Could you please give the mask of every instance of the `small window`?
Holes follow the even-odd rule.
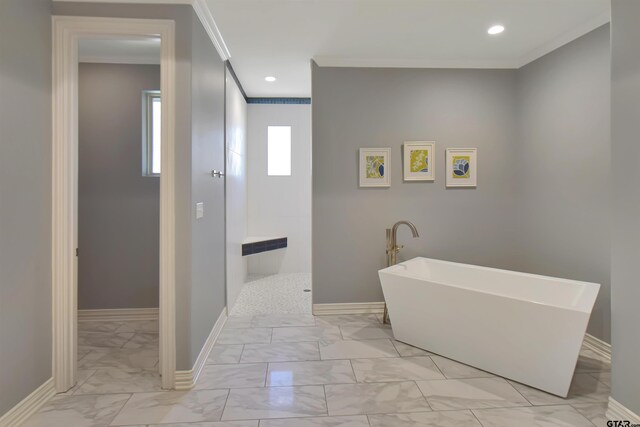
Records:
[[[142,165],[144,176],[159,176],[161,171],[161,96],[159,91],[143,91],[143,149],[142,156],[143,160]]]
[[[267,155],[268,159],[268,176],[291,176],[291,126],[268,126],[268,151]]]

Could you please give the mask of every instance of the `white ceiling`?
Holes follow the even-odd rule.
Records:
[[[609,21],[609,0],[206,0],[217,25],[231,54],[231,62],[249,97],[309,97],[311,92],[310,61],[312,57],[321,66],[503,68],[517,68]],[[488,36],[487,28],[498,22],[507,28],[500,36]],[[274,83],[264,82],[264,76],[274,75],[279,79]]]
[[[161,45],[160,38],[151,37],[139,38],[80,38],[78,48],[79,62],[108,63],[141,64],[160,64]]]

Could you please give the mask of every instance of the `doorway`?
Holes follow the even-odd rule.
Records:
[[[53,96],[53,163],[52,172],[53,194],[52,204],[53,234],[53,376],[57,392],[66,392],[78,383],[78,356],[86,357],[93,351],[94,362],[104,355],[98,347],[113,346],[158,346],[157,360],[150,359],[134,369],[143,367],[158,373],[157,384],[163,388],[173,388],[175,380],[175,210],[174,196],[175,176],[174,152],[175,86],[174,21],[79,17],[54,17],[53,24],[54,39],[53,60],[54,91]],[[147,127],[150,138],[150,156],[140,163],[140,174],[151,173],[146,179],[157,179],[159,198],[155,212],[157,229],[155,249],[157,263],[151,262],[157,268],[157,294],[153,296],[153,286],[147,285],[146,295],[124,286],[116,292],[105,292],[104,272],[86,275],[88,286],[96,286],[89,292],[78,294],[79,262],[82,252],[79,242],[86,241],[89,249],[98,252],[108,236],[109,227],[119,228],[111,224],[100,230],[100,223],[110,222],[104,215],[117,200],[102,201],[93,206],[94,200],[79,200],[79,184],[88,184],[81,177],[100,177],[100,173],[87,175],[83,165],[79,166],[79,135],[80,73],[83,66],[78,64],[86,40],[99,40],[98,50],[105,54],[114,41],[130,45],[145,42],[158,45],[159,61],[159,84],[162,113],[155,117],[159,123]],[[158,307],[123,308],[95,310],[80,315],[83,328],[78,327],[78,307],[107,304],[109,299],[116,299],[118,293],[124,293],[122,300],[144,305],[143,299],[158,300]],[[139,94],[141,103],[149,102],[149,114],[153,117],[154,98],[147,95],[158,92],[153,88]],[[94,215],[98,222],[86,227],[79,215],[93,210],[104,216]],[[94,189],[85,195],[98,194],[97,187],[104,189],[115,183],[105,173]],[[160,149],[153,157],[153,132],[162,139]],[[128,244],[116,238],[112,255]],[[94,100],[97,106],[106,104],[111,95],[105,91],[105,98]],[[111,328],[111,337],[99,334],[98,328]],[[154,162],[160,165],[159,176],[152,176]],[[121,123],[111,130],[112,135],[126,127]],[[117,277],[118,266],[111,265],[111,277]],[[156,345],[150,333],[159,332]],[[82,147],[89,149],[100,149],[98,145]],[[121,353],[110,359],[123,360]],[[95,168],[107,166],[97,161]],[[135,270],[147,273],[150,268]],[[92,160],[101,158],[99,152]],[[153,229],[153,219],[147,218],[150,223]],[[114,354],[112,349],[103,352]],[[77,354],[89,349],[87,354]],[[84,329],[79,336],[78,329]],[[143,146],[140,140],[140,153]]]

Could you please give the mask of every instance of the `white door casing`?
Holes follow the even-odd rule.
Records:
[[[162,140],[160,191],[160,334],[159,339],[162,382],[162,388],[169,389],[174,388],[176,367],[175,320],[175,117],[175,23],[169,20],[54,16],[52,62],[53,72],[52,183],[52,357],[52,371],[56,392],[65,392],[75,385],[77,362],[77,279],[78,165],[78,41],[81,37],[144,37],[155,36],[161,38],[161,88],[163,111],[161,128]]]

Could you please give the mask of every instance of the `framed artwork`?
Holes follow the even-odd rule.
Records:
[[[390,148],[359,148],[359,187],[389,187],[390,185]]]
[[[465,148],[457,149],[446,149],[446,187],[477,187],[477,148]]]
[[[403,171],[404,181],[434,181],[435,177],[435,142],[429,141],[422,142],[416,141],[414,142],[405,142],[403,148]]]

